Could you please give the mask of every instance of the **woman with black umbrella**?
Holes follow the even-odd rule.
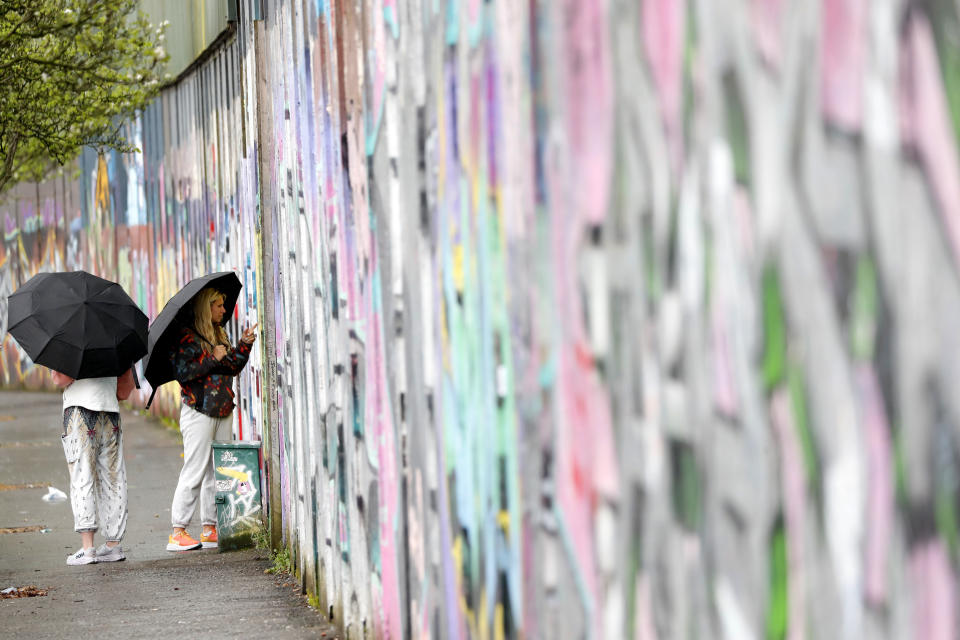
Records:
[[[231,346],[222,324],[226,314],[224,293],[207,286],[193,298],[193,324],[182,329],[169,357],[176,377],[181,386],[180,428],[184,447],[184,461],[171,508],[172,532],[168,539],[167,550],[176,551],[217,547],[215,492],[215,474],[212,455],[212,441],[230,439],[234,395],[231,388],[231,377],[238,375],[247,363],[251,348],[256,339],[255,326],[246,329],[235,348]],[[186,531],[195,513],[198,497],[203,528],[200,542],[193,538]]]
[[[62,440],[70,478],[70,495],[76,531],[81,534],[81,548],[66,558],[67,565],[78,565],[125,560],[120,544],[127,522],[127,485],[122,443],[119,400],[126,400],[135,386],[132,368],[122,376],[90,378],[76,380],[58,371],[53,371],[53,381],[63,392],[63,431]],[[94,535],[99,529],[107,541],[94,550]]]
[[[123,456],[119,401],[129,396],[137,381],[132,365],[147,353],[147,318],[119,284],[79,270],[70,272],[37,273],[8,298],[8,330],[35,364],[52,369],[54,383],[63,390],[63,432],[61,437],[70,477],[70,495],[75,529],[81,536],[81,548],[66,558],[68,566],[124,560],[120,544],[127,521],[127,487]],[[95,533],[99,530],[108,541],[98,549],[93,548]]]

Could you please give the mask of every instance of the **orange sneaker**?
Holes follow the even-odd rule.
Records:
[[[191,537],[190,537],[185,530],[169,536],[168,543],[166,549],[169,551],[183,551],[201,548],[201,543]]]
[[[206,526],[202,532],[201,539],[202,548],[218,548],[218,535],[215,527],[211,527],[208,534]]]

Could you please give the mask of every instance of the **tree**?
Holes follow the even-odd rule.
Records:
[[[136,150],[121,136],[121,123],[143,107],[159,92],[162,64],[167,58],[163,48],[163,26],[155,28],[138,9],[138,0],[0,0],[0,194],[21,180],[39,180],[57,166],[71,161],[84,146],[128,152]]]

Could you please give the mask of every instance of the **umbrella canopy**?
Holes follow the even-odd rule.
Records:
[[[212,287],[224,294],[225,320],[232,316],[242,285],[235,272],[219,272],[193,279],[169,300],[149,328],[148,353],[144,363],[144,376],[154,389],[154,393],[159,386],[175,379],[175,373],[169,358],[172,342],[177,339],[182,328],[193,324],[193,310],[192,299],[202,290],[207,287]],[[147,405],[148,409],[153,398],[152,393]]]
[[[77,379],[121,375],[147,353],[147,318],[120,285],[83,271],[41,273],[34,276],[8,297],[8,331],[33,361]]]

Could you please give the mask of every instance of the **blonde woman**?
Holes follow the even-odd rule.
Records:
[[[210,287],[200,291],[193,300],[194,325],[182,330],[176,348],[171,355],[172,365],[181,388],[180,428],[184,447],[184,461],[173,500],[171,511],[172,532],[168,540],[167,551],[179,551],[217,547],[214,468],[212,454],[212,441],[230,439],[234,393],[231,388],[232,377],[238,375],[246,364],[256,336],[256,325],[246,328],[235,348],[231,346],[222,325],[225,313],[225,295]],[[186,532],[195,514],[199,498],[202,532],[199,542]]]

